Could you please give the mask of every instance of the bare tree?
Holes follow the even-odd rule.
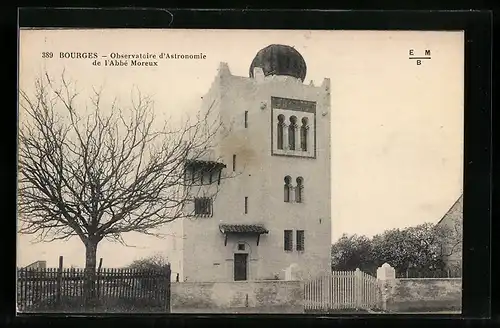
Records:
[[[192,217],[193,213],[185,205],[193,201],[194,184],[185,177],[186,163],[207,158],[213,143],[220,134],[222,124],[207,112],[199,114],[193,122],[188,121],[172,129],[166,124],[157,130],[151,98],[138,94],[127,109],[114,102],[110,105],[102,104],[102,91],[93,91],[88,108],[81,100],[72,83],[68,82],[63,73],[60,83],[55,81],[47,74],[37,79],[33,93],[20,92],[20,111],[24,117],[19,121],[18,188],[18,212],[20,225],[19,233],[36,235],[40,241],[66,240],[76,235],[83,243],[86,250],[85,262],[86,276],[93,277],[96,267],[96,255],[98,244],[104,239],[124,243],[123,234],[129,232],[137,232],[150,235],[161,236],[158,231],[166,223],[185,217]],[[88,288],[91,295],[96,291]]]

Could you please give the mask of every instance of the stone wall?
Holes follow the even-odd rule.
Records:
[[[298,281],[279,281],[271,280],[269,281],[218,282],[208,282],[204,283],[196,282],[186,282],[172,283],[171,288],[171,313],[302,313],[304,310],[304,292],[303,283]]]
[[[443,312],[448,311],[452,312],[461,311],[462,295],[462,282],[460,278],[423,278],[419,279],[415,278],[399,279],[389,280],[382,282],[382,292],[384,303],[384,309],[388,312]]]
[[[462,302],[462,279],[458,278],[395,278],[395,269],[386,263],[377,269],[377,278],[381,286],[382,298],[382,308],[387,312],[393,313],[416,312],[461,312]]]

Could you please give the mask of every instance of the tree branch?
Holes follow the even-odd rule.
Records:
[[[169,129],[166,121],[162,128],[155,128],[158,122],[154,114],[154,102],[139,92],[133,96],[129,107],[118,106],[116,99],[108,105],[103,101],[102,90],[94,89],[88,105],[84,105],[72,83],[68,82],[63,74],[58,85],[47,75],[35,81],[35,91],[31,96],[21,90],[20,104],[22,117],[19,136],[19,219],[21,223],[20,233],[38,235],[41,240],[48,241],[78,236],[84,243],[89,240],[98,241],[105,239],[124,243],[123,234],[131,231],[158,236],[157,230],[166,223],[182,218],[192,218],[193,213],[185,209],[198,192],[209,193],[215,198],[219,188],[216,182],[209,187],[197,186],[186,180],[185,164],[188,160],[207,159],[211,157],[214,143],[220,141],[227,133],[218,119],[214,119],[210,111],[200,112],[193,122],[188,120]],[[227,173],[223,179],[235,176]]]

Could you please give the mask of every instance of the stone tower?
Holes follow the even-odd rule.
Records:
[[[199,214],[198,219],[184,219],[178,223],[178,233],[184,236],[176,247],[179,260],[172,261],[173,270],[180,272],[180,279],[186,281],[224,281],[284,278],[287,268],[294,267],[297,277],[309,278],[330,271],[331,224],[330,157],[330,80],[325,78],[320,86],[303,84],[307,71],[306,62],[300,53],[291,46],[272,44],[258,51],[250,66],[249,77],[232,75],[227,63],[221,63],[216,77],[203,100],[203,110],[212,110],[227,128],[225,136],[214,139],[212,157],[193,165],[193,172],[208,166],[217,169],[216,177],[232,175],[229,179],[207,178],[207,189],[217,185],[219,190],[215,199],[194,200],[193,205]]]

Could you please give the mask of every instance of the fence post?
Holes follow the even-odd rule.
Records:
[[[57,274],[56,296],[56,303],[58,307],[61,305],[62,284],[62,280],[63,260],[63,256],[60,256],[59,259],[59,264]]]
[[[355,277],[354,281],[355,295],[355,305],[357,309],[361,308],[362,304],[362,278],[362,273],[359,268],[356,268],[354,275]]]
[[[99,299],[101,295],[100,289],[101,291],[101,286],[100,275],[102,266],[103,258],[100,258],[99,264],[97,270],[97,274],[96,281],[97,279],[96,290],[96,294]]]
[[[17,294],[16,311],[24,310],[26,301],[26,286],[25,282],[26,276],[24,273],[24,268],[21,267],[21,268],[16,269],[18,274],[16,283],[17,287],[16,294]]]
[[[170,303],[171,295],[171,266],[169,263],[166,268],[167,273],[166,275],[167,279],[166,284],[167,284],[166,289],[166,312],[169,313],[171,312],[171,301]],[[178,273],[177,275],[177,282],[178,280]]]
[[[377,269],[377,279],[380,284],[382,301],[382,310],[387,311],[387,300],[389,296],[390,292],[390,285],[395,279],[395,269],[388,264],[389,263],[385,263]]]

